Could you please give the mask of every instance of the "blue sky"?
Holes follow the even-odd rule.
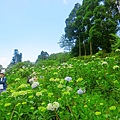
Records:
[[[65,20],[69,15],[75,4],[76,2],[80,3],[83,1],[81,0],[0,0],[0,40],[1,44],[0,51],[0,64],[4,67],[6,67],[11,61],[13,56],[14,50],[14,49],[18,49],[23,55],[22,61],[30,60],[31,62],[35,62],[35,61],[42,50],[48,52],[49,54],[61,52],[64,50],[60,48],[58,44],[57,44],[60,39],[61,35],[64,34],[65,22]]]

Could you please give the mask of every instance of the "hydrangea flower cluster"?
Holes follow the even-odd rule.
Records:
[[[18,88],[19,89],[26,88],[30,85],[25,84],[21,84]]]
[[[80,88],[77,92],[78,94],[82,94],[86,92],[85,89],[83,90]]]
[[[103,65],[107,65],[108,64],[105,60],[102,64]]]
[[[73,79],[72,78],[68,76],[64,79],[69,82]]]
[[[120,66],[116,65],[112,67],[114,68],[112,69],[115,69],[120,68],[118,67]]]
[[[39,82],[33,82],[33,84],[31,86],[33,89],[39,86]]]
[[[115,52],[120,52],[120,49],[116,49]]]
[[[53,111],[58,109],[60,105],[59,104],[58,102],[52,102],[54,103],[49,103],[47,106],[47,110],[49,110]]]

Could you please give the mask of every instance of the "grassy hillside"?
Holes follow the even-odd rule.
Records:
[[[89,57],[90,58],[85,60],[73,58],[68,61],[68,62],[60,64],[56,62],[57,63],[52,65],[48,64],[45,66],[39,65],[35,66],[31,66],[17,65],[10,71],[6,73],[8,86],[7,91],[2,93],[0,96],[0,119],[3,120],[119,120],[120,118],[120,57],[118,52],[118,56],[101,58],[95,56]],[[26,80],[29,75],[38,77],[39,86],[33,89],[26,81]]]

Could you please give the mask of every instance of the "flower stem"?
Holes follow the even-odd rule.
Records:
[[[11,120],[12,120],[12,116],[13,116],[15,108],[17,107],[15,106],[14,106],[10,119]]]
[[[56,119],[57,120],[59,120],[59,117],[55,109]]]

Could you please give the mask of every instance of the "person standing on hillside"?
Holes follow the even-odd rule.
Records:
[[[4,74],[5,73],[0,73],[0,92],[6,91],[7,86],[6,82],[6,78]]]

